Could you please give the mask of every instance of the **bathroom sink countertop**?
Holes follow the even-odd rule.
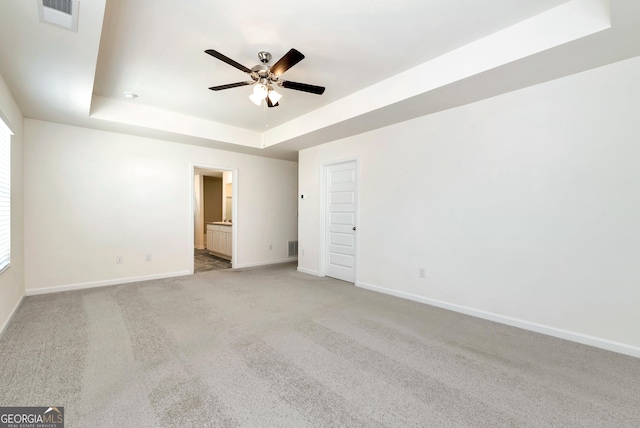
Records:
[[[205,224],[219,225],[228,226],[232,226],[232,223],[230,222],[208,222]]]

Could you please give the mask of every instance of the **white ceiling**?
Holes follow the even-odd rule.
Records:
[[[640,2],[635,0],[397,0],[393,2],[373,0],[308,0],[303,2],[287,0],[228,2],[205,0],[81,0],[77,34],[39,21],[36,0],[1,0],[0,5],[0,71],[26,117],[274,157],[295,159],[297,150],[375,128],[477,100],[630,57],[640,55]],[[265,49],[273,54],[272,64],[291,48],[299,49],[307,58],[285,73],[284,79],[327,87],[323,96],[285,89],[278,90],[284,95],[278,108],[264,109],[249,102],[250,86],[214,92],[207,87],[247,80],[246,74],[204,53],[205,48],[216,50],[250,68],[258,63],[257,52]],[[125,90],[140,95],[134,102],[124,98]]]

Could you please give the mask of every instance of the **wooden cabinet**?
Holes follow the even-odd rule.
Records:
[[[207,227],[207,248],[209,252],[219,257],[231,260],[232,254],[232,228],[230,225],[208,224]]]

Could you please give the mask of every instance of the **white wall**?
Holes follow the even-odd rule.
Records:
[[[204,223],[204,177],[200,174],[194,174],[194,248],[199,249],[204,249],[206,246],[206,227]]]
[[[10,318],[18,306],[25,292],[24,279],[24,247],[23,224],[23,200],[24,196],[23,185],[23,116],[4,80],[0,74],[0,116],[14,133],[11,140],[11,266],[0,275],[0,333],[4,330]]]
[[[237,267],[277,262],[287,259],[286,241],[297,238],[296,199],[297,163],[251,156],[199,147],[25,119],[25,230],[26,286],[28,294],[189,273],[192,266],[194,238],[192,188],[192,165],[238,169],[238,185]],[[124,264],[114,263],[118,255],[123,255]],[[146,262],[144,256],[152,253],[152,262]],[[268,243],[273,243],[273,250],[268,250]]]
[[[302,151],[299,160],[299,193],[306,197],[299,201],[299,225],[300,271],[322,275],[321,256],[321,164],[356,157],[359,163],[358,285],[629,354],[640,356],[640,139],[640,57],[626,61]],[[420,267],[425,267],[427,279],[417,278]]]

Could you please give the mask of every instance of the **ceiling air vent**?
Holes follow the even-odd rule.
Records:
[[[77,33],[79,0],[37,0],[40,21],[61,27]]]

